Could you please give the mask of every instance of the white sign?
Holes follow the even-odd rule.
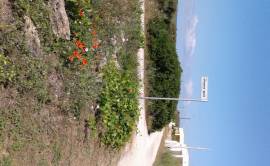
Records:
[[[208,101],[208,77],[201,77],[201,100],[204,101]]]

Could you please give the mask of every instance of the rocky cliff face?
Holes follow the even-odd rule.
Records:
[[[48,2],[42,2],[43,7],[44,5],[45,10],[47,10],[50,18],[48,27],[51,28],[54,34],[59,38],[70,40],[70,29],[68,17],[65,9],[65,5],[64,0],[51,0]],[[26,44],[28,48],[30,53],[35,56],[41,55],[42,53],[41,43],[38,30],[36,26],[28,12],[23,12],[25,13],[19,13],[19,17],[24,19],[22,19],[24,26],[23,30],[25,43]],[[14,18],[12,8],[14,8],[14,1],[12,5],[12,2],[8,0],[1,0],[0,4],[0,25],[1,31],[7,31],[8,28],[13,27],[17,24],[16,22],[18,18]],[[43,17],[44,21],[49,21],[44,18]]]
[[[51,0],[47,3],[49,4],[43,4],[48,7],[50,19],[50,25],[54,34],[59,38],[60,38],[68,40],[70,39],[70,30],[68,17],[65,9],[65,5],[64,0]],[[24,18],[24,31],[26,44],[29,50],[32,55],[37,56],[41,55],[42,53],[41,45],[37,29],[29,16],[25,15]],[[9,15],[11,15],[11,11],[9,7],[11,3],[6,0],[5,1],[6,6],[4,7]],[[5,18],[6,22],[10,19]]]
[[[50,18],[52,26],[53,31],[58,37],[69,40],[70,38],[70,30],[68,17],[65,9],[65,5],[64,0],[50,0],[49,2],[49,6],[52,11],[50,15]]]

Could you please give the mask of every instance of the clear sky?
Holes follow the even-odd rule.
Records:
[[[190,151],[190,166],[269,166],[270,144],[270,30],[270,0],[180,0],[178,11],[177,24],[177,47],[184,72],[182,83],[181,97],[200,97],[200,77],[207,74],[209,78],[209,103],[180,103],[181,115],[191,117],[191,120],[182,120],[181,125],[185,128],[186,143],[191,146],[200,146],[212,148],[210,151]]]

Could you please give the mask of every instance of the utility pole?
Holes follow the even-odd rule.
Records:
[[[179,101],[189,101],[202,102],[206,102],[209,100],[195,99],[188,99],[174,98],[159,97],[140,97],[140,99],[155,100],[164,100]]]
[[[177,151],[175,152],[180,151],[181,151],[181,149],[193,150],[200,151],[210,151],[210,149],[209,148],[199,147],[193,147],[185,146],[181,146],[179,147],[171,147],[170,150],[173,151]]]
[[[210,151],[210,149],[209,148],[201,147],[192,147],[188,146],[184,147],[184,146],[180,148],[182,148],[194,150],[199,150]]]
[[[186,120],[191,120],[191,118],[189,117],[182,117],[179,119]]]

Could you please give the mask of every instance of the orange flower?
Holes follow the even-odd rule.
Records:
[[[75,57],[79,59],[80,61],[81,57],[81,53],[80,55],[79,52],[76,50],[74,51],[73,52],[73,57]]]
[[[93,49],[97,49],[99,47],[99,43],[98,45],[97,43],[92,46]]]
[[[79,52],[76,50],[73,51],[73,55],[75,58],[78,54],[79,56]]]
[[[79,14],[82,18],[84,16],[84,12],[83,9],[80,9]]]
[[[78,56],[75,56],[80,60],[82,56],[81,55],[80,53]]]
[[[75,43],[75,44],[78,48],[83,49],[85,48],[85,43],[81,42],[80,40],[76,40]]]
[[[88,64],[88,63],[87,59],[83,58],[82,61],[82,65],[84,65]]]
[[[74,58],[73,56],[69,56],[69,61],[72,62],[73,62]]]

